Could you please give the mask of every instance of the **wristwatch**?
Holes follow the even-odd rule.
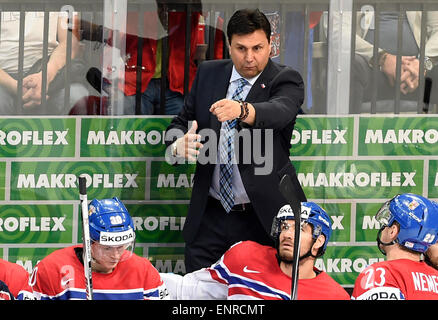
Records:
[[[380,71],[382,71],[382,67],[386,59],[388,52],[384,50],[380,50],[378,53],[377,58],[377,65]],[[374,66],[374,56],[369,60],[369,64],[372,69]]]
[[[434,65],[433,64],[432,60],[428,57],[426,56],[424,59],[424,66],[425,70],[430,71],[431,71]]]
[[[176,140],[171,146],[171,152],[172,156],[176,157],[177,155],[177,145]]]

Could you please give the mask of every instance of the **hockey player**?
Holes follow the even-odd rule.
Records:
[[[4,282],[0,280],[0,300],[15,300],[15,298],[13,294],[10,291],[8,287]]]
[[[173,274],[161,274],[173,299],[252,299],[289,300],[291,292],[291,283],[294,231],[293,213],[289,205],[285,205],[279,211],[273,222],[272,233],[277,245],[276,249],[268,246],[264,246],[252,241],[239,242],[234,245],[222,256],[218,262],[209,267],[182,276]],[[302,225],[299,269],[298,292],[297,296],[299,300],[340,299],[350,300],[348,293],[326,273],[315,268],[314,263],[316,258],[323,255],[331,234],[331,223],[330,218],[325,211],[316,204],[311,202],[303,202],[301,208]]]
[[[423,254],[429,247],[437,242],[438,211],[431,201],[421,196],[413,194],[404,194],[396,196],[384,204],[376,215],[376,220],[380,223],[381,227],[377,235],[377,246],[386,257],[386,261],[375,263],[363,270],[356,280],[351,299],[385,300],[389,299],[400,300],[415,300],[438,299],[438,271],[429,266],[421,259]]]
[[[438,243],[434,243],[436,244],[431,245],[425,254],[425,262],[429,265],[438,270]],[[435,206],[437,209],[438,212],[438,202],[432,201]]]
[[[34,298],[32,294],[32,290],[28,284],[29,274],[23,267],[15,263],[10,262],[0,259],[0,300],[31,300]]]
[[[133,253],[135,234],[133,222],[126,208],[120,200],[115,197],[111,199],[95,200],[90,202],[88,208],[91,242],[93,299],[100,300],[108,299],[127,300],[154,299],[168,299],[168,294],[164,284],[158,272],[146,258],[140,257]],[[82,245],[76,245],[55,251],[40,261],[35,267],[31,276],[31,283],[34,294],[38,299],[54,299],[58,300],[75,299],[86,299]]]

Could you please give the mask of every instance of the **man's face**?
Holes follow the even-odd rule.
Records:
[[[94,260],[93,263],[93,271],[104,273],[111,273],[120,261],[122,257],[125,253],[126,245],[116,246],[112,246],[102,245],[95,241],[92,245],[92,256]]]
[[[294,248],[294,228],[295,224],[294,220],[287,220],[282,223],[281,230],[282,230],[279,237],[279,250],[278,248],[279,255],[282,261],[288,263],[292,263]],[[313,244],[312,233],[312,228],[308,223],[304,223],[301,228],[300,252],[300,256],[302,256],[308,252],[311,248]]]
[[[235,34],[231,37],[230,52],[231,58],[236,69],[241,76],[245,78],[251,78],[256,76],[263,71],[267,64],[270,56],[271,48],[265,33],[262,29],[259,29],[250,34],[241,35]]]

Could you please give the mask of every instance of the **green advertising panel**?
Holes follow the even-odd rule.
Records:
[[[0,120],[0,157],[16,157],[43,158],[52,157],[73,157],[75,149],[75,132],[76,118],[27,118],[23,119],[13,118],[4,118]]]
[[[294,129],[291,139],[292,148],[291,149],[291,156],[351,156],[353,148],[354,117],[298,117]]]
[[[356,279],[360,272],[369,265],[384,260],[384,257],[376,246],[371,247],[369,246],[328,246],[323,257],[316,260],[315,265],[317,268],[326,272],[336,281],[341,284],[347,286],[353,286]]]
[[[181,233],[187,213],[188,205],[184,204],[126,204],[127,209],[132,217],[136,234],[136,241],[142,243],[183,243],[184,241]]]
[[[299,180],[307,197],[312,199],[347,199],[390,198],[395,194],[409,192],[422,194],[423,186],[423,161],[417,160],[401,160],[397,161],[389,160],[355,160],[335,161],[293,161],[297,174]]]
[[[37,263],[45,257],[54,251],[62,247],[52,248],[48,248],[40,247],[38,248],[9,248],[9,256],[8,261],[18,264],[22,266],[30,273]]]
[[[73,205],[30,205],[23,204],[19,205],[0,205],[0,243],[35,244],[60,243],[71,243],[73,229],[72,225],[73,217]]]
[[[356,242],[371,242],[376,243],[376,239],[378,231],[380,228],[380,224],[375,218],[376,214],[385,201],[380,202],[382,203],[356,203]],[[391,196],[388,200],[392,198]]]
[[[144,251],[145,251],[143,247],[139,246],[135,246],[134,251],[135,254],[141,257],[145,256],[144,255]]]
[[[150,200],[189,200],[191,196],[191,191],[195,169],[195,164],[184,164],[173,166],[164,161],[151,161],[150,188]]]
[[[164,132],[173,117],[138,116],[110,117],[79,116],[64,118],[57,117],[1,118],[0,123],[0,192],[0,243],[5,244],[0,249],[0,256],[31,270],[37,262],[55,250],[82,242],[82,231],[77,178],[81,173],[86,176],[88,200],[118,197],[125,203],[132,217],[136,233],[136,254],[148,258],[160,272],[185,273],[183,228],[191,195],[196,164],[171,165],[164,161],[165,147]],[[344,117],[299,115],[291,139],[291,159],[296,169],[298,178],[309,201],[315,201],[325,209],[332,221],[332,234],[325,255],[317,260],[316,267],[324,270],[343,286],[351,287],[359,273],[367,266],[384,259],[376,245],[376,236],[380,226],[374,217],[383,202],[400,193],[410,192],[438,199],[438,116],[371,116],[353,115]]]
[[[87,188],[88,198],[110,198],[116,196],[121,199],[130,200],[143,200],[145,197],[145,162],[141,161],[89,162],[84,161],[72,162],[55,162],[42,161],[38,162],[13,162],[11,168],[11,200],[78,200],[79,198],[77,178],[80,174],[84,174],[87,181]]]
[[[5,180],[5,176],[6,172],[5,171],[6,167],[6,163],[4,162],[0,162],[0,200],[5,200],[5,193],[6,189]]]
[[[164,143],[164,133],[172,118],[146,118],[137,116],[126,118],[83,118],[81,121],[81,157],[163,157],[166,147]]]
[[[346,242],[350,241],[350,234],[351,212],[351,203],[316,203],[324,209],[331,218],[332,226],[332,234],[330,238],[330,242]]]
[[[148,257],[151,262],[158,271],[164,273],[173,273],[182,275],[186,273],[184,261],[184,247],[149,247],[148,252]]]
[[[411,155],[417,156],[424,155],[438,155],[438,117],[360,117],[359,128],[359,146],[358,151],[360,156],[381,155],[394,155],[392,156]]]
[[[436,160],[430,160],[429,162],[429,166],[428,187],[428,197],[433,198],[438,198],[438,161]]]

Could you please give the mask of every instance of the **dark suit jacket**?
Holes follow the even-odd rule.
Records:
[[[266,166],[260,163],[260,159],[251,158],[251,162],[243,162],[242,142],[239,146],[239,159],[238,166],[244,187],[254,209],[265,230],[269,234],[273,218],[281,207],[287,203],[284,197],[279,193],[279,183],[282,176],[287,173],[290,175],[300,201],[307,201],[298,181],[295,170],[289,158],[290,142],[293,129],[298,111],[304,99],[304,86],[301,76],[291,68],[277,64],[270,60],[245,99],[253,105],[256,111],[256,117],[255,124],[251,127],[242,122],[237,126],[239,130],[246,130],[252,138],[256,129],[262,129],[257,133],[262,133],[261,146],[262,156],[269,157],[272,164],[272,173],[265,175],[256,175],[254,169]],[[184,107],[178,116],[173,119],[167,130],[177,128],[187,132],[188,121],[196,120],[198,124],[198,132],[203,129],[210,128],[214,130],[219,138],[221,124],[213,114],[209,112],[210,106],[215,102],[226,97],[233,65],[231,60],[213,60],[202,63],[199,67],[190,92],[186,99]],[[201,164],[197,162],[190,205],[183,231],[183,235],[187,244],[192,242],[199,227],[201,219],[205,210],[215,164]],[[266,142],[271,144],[272,155],[264,154],[266,148],[264,135],[267,129],[272,129],[272,141]]]

